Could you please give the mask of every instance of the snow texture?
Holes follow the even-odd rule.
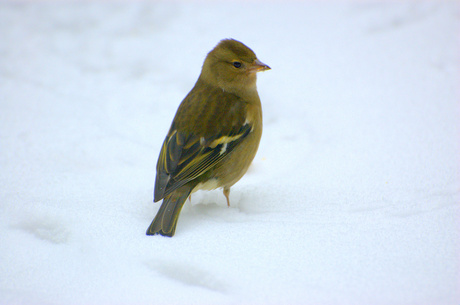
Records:
[[[2,1],[0,11],[0,304],[431,304],[460,304],[460,6],[457,1],[339,2],[43,2]],[[247,175],[232,188],[230,209],[221,191],[199,192],[184,206],[174,238],[144,235],[160,204],[152,202],[156,161],[162,143],[178,105],[196,81],[206,53],[224,38],[236,38],[249,46],[273,69],[258,76],[258,88],[264,108],[264,132],[258,153]]]

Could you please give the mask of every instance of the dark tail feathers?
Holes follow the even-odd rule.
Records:
[[[146,233],[148,235],[155,235],[159,234],[165,236],[171,237],[174,235],[177,223],[178,218],[181,210],[186,200],[190,194],[193,189],[189,186],[186,185],[178,189],[172,192],[172,193],[165,197],[159,210],[157,214],[148,229]]]

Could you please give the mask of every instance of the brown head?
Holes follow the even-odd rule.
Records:
[[[269,66],[259,61],[253,51],[241,42],[233,39],[226,39],[221,41],[213,50],[209,52],[205,60],[200,77],[201,80],[213,86],[216,86],[225,91],[237,94],[246,91],[256,90],[256,73],[270,69]]]

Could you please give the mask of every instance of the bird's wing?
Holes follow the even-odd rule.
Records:
[[[209,139],[192,135],[186,135],[182,132],[177,130],[173,130],[164,141],[157,165],[157,179],[155,187],[155,201],[159,200],[183,185],[197,178],[213,167],[229,154],[233,149],[243,141],[252,130],[251,124],[246,124],[237,129],[233,129],[230,133],[224,134],[221,133]]]
[[[191,91],[181,104],[168,134],[163,144],[158,161],[154,200],[158,201],[186,183],[195,180],[198,184],[199,178],[223,159],[253,131],[252,123],[246,121],[246,103],[235,96],[224,92],[220,90],[203,93]],[[216,98],[218,99],[219,107],[211,107]]]

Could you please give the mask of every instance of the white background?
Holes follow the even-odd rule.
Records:
[[[400,2],[123,2],[119,3],[0,2],[0,304],[460,304],[460,69],[460,5],[455,1]],[[264,132],[259,151],[247,175],[232,188],[230,209],[220,190],[196,193],[183,209],[174,238],[144,236],[161,203],[152,203],[156,158],[177,107],[197,79],[204,57],[223,38],[233,37],[248,45],[272,70],[259,74],[258,87],[264,110]]]

